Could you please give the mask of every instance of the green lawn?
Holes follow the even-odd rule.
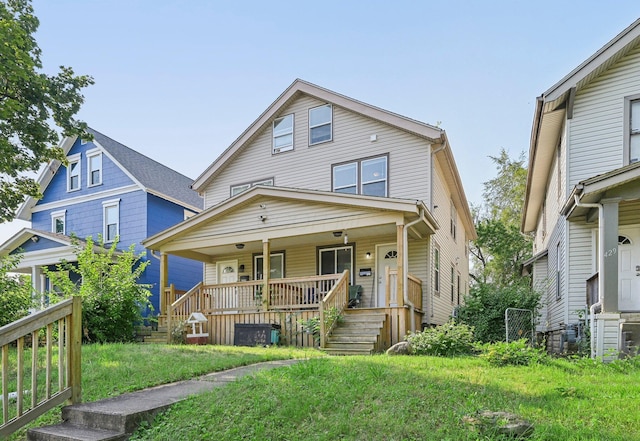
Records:
[[[83,398],[89,401],[163,383],[189,378],[205,373],[258,361],[297,357],[311,359],[292,366],[264,372],[178,404],[133,437],[137,440],[480,440],[497,438],[473,433],[462,418],[482,409],[509,411],[532,422],[536,428],[531,440],[640,440],[640,360],[605,365],[591,360],[552,360],[549,364],[524,367],[493,367],[485,360],[474,357],[446,358],[415,356],[323,357],[316,351],[285,348],[259,348],[147,345],[92,345],[83,347]],[[60,414],[57,410],[40,419],[39,424],[56,422]],[[23,432],[11,439],[24,439]]]

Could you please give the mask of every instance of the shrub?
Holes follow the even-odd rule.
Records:
[[[30,308],[34,306],[30,282],[28,277],[20,276],[12,276],[8,274],[16,268],[21,258],[19,255],[10,255],[0,258],[0,327],[10,323],[23,317],[28,315]]]
[[[474,341],[473,328],[465,324],[457,324],[452,320],[442,325],[426,329],[421,332],[413,333],[407,336],[406,340],[411,344],[414,354],[421,355],[446,356],[465,355],[474,353]]]
[[[320,342],[320,316],[315,316],[305,320],[298,320],[299,325],[302,327],[303,331],[308,334],[312,334],[315,342],[318,343]],[[339,312],[336,307],[331,307],[326,311],[325,316],[325,327],[334,322],[338,322],[342,321],[343,317]]]
[[[541,349],[532,347],[528,344],[526,338],[511,342],[504,342],[488,343],[480,346],[481,352],[480,357],[485,359],[491,364],[495,366],[518,365],[528,365],[536,363],[543,363],[547,361],[548,355]]]
[[[516,284],[509,286],[499,286],[489,283],[479,283],[472,286],[470,293],[465,299],[464,304],[459,307],[457,317],[458,321],[473,326],[476,340],[482,342],[496,342],[505,340],[505,321],[504,316],[506,308],[518,308],[532,310],[536,318],[537,310],[540,299],[540,294],[532,290],[527,283]]]

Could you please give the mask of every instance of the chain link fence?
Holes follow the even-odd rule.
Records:
[[[506,341],[510,342],[522,339],[526,339],[531,346],[534,342],[534,327],[533,312],[532,310],[513,308],[506,308],[505,314]]]

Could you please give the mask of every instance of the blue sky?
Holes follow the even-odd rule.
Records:
[[[482,183],[496,175],[490,157],[505,148],[513,158],[528,150],[535,99],[640,16],[640,3],[636,0],[607,1],[456,1],[352,0],[315,2],[115,0],[106,1],[34,0],[34,7],[41,24],[37,36],[45,69],[53,73],[59,65],[72,66],[77,73],[92,75],[97,83],[84,91],[86,100],[79,117],[104,134],[191,177],[196,179],[297,77],[345,95],[429,124],[438,124],[447,131],[469,202],[482,203]],[[22,225],[0,225],[0,243]]]

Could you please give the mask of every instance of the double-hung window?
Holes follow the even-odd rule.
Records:
[[[630,100],[629,131],[629,163],[639,162],[640,158],[640,99],[636,99],[631,101]]]
[[[294,119],[294,115],[292,114],[276,119],[273,123],[273,154],[293,150],[294,146],[293,139]]]
[[[52,230],[53,233],[61,234],[65,234],[66,214],[66,210],[60,210],[62,211],[51,212]]]
[[[335,165],[333,167],[333,190],[334,192],[386,197],[388,192],[388,160],[387,155]]]
[[[455,268],[452,264],[451,269],[451,275],[450,279],[451,289],[451,301],[452,305],[454,303],[455,293]]]
[[[332,140],[332,108],[331,104],[328,104],[309,109],[309,145],[312,145],[325,142]]]
[[[87,161],[88,165],[87,178],[88,185],[89,187],[98,185],[102,184],[102,154],[99,150],[87,151]]]
[[[67,191],[69,192],[79,190],[81,187],[81,159],[79,154],[68,157],[67,176]]]
[[[240,194],[254,186],[259,185],[274,186],[274,178],[265,179],[231,186],[230,193],[231,197]]]
[[[102,203],[103,207],[103,239],[105,243],[113,242],[119,236],[119,207],[120,199],[105,201]]]

